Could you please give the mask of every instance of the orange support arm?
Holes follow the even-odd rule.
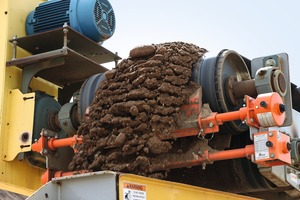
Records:
[[[77,136],[79,135],[74,135],[73,137],[60,139],[53,138],[49,139],[48,144],[48,148],[52,150],[55,150],[59,148],[68,146],[72,147],[76,144],[81,144],[82,142],[82,138],[80,137]]]
[[[248,145],[244,148],[229,150],[221,151],[208,154],[208,160],[213,161],[225,160],[232,159],[241,158],[245,157],[250,158],[251,155],[254,154],[254,145]]]
[[[241,120],[246,122],[250,126],[257,127],[255,128],[264,127],[280,126],[284,123],[285,117],[285,106],[282,99],[278,93],[273,92],[273,93],[260,94],[256,99],[254,99],[246,95],[245,98],[246,107],[241,107],[238,111],[234,111],[225,113],[212,113],[207,117],[202,119],[201,114],[198,119],[198,123],[200,127],[202,135],[206,135],[204,134],[219,132],[219,125],[221,125],[225,122],[237,120]]]
[[[172,169],[177,168],[188,167],[197,166],[203,164],[211,164],[215,161],[226,160],[232,159],[241,158],[245,157],[249,159],[254,152],[254,145],[248,145],[244,148],[236,149],[213,152],[209,152],[208,150],[197,156],[197,159],[180,161],[173,162],[166,164],[165,169]]]
[[[42,134],[38,141],[33,144],[32,145],[32,150],[40,153],[44,153],[41,151],[44,149],[55,150],[59,148],[69,146],[73,148],[74,145],[77,144],[81,144],[82,142],[82,138],[77,135],[72,136],[74,137],[60,139],[52,138],[48,139],[47,137]]]
[[[291,156],[290,152],[291,150],[290,137],[287,135],[276,130],[270,131],[253,133],[254,140],[254,144],[245,146],[245,148],[211,152],[209,150],[205,150],[193,155],[193,159],[187,160],[182,159],[179,156],[176,161],[172,161],[165,165],[165,169],[169,169],[186,167],[190,167],[200,165],[211,164],[215,161],[234,159],[246,157],[247,159],[253,158],[253,162],[264,166],[268,166],[287,165],[291,164]]]

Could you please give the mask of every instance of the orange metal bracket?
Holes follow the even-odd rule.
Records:
[[[69,146],[73,148],[75,144],[81,144],[82,142],[82,138],[77,135],[75,135],[72,137],[67,138],[59,139],[52,137],[47,136],[44,131],[46,130],[42,130],[41,135],[41,136],[38,141],[37,141],[33,144],[32,145],[32,150],[38,152],[42,154],[44,154],[43,151],[44,149],[51,150],[55,150],[59,148]]]
[[[219,132],[219,126],[228,121],[241,120],[248,124],[250,126],[258,128],[263,127],[280,126],[284,123],[285,117],[285,107],[283,103],[282,98],[276,92],[272,93],[261,94],[255,99],[249,96],[245,95],[245,107],[240,108],[238,111],[234,111],[225,113],[220,113],[213,112],[207,117],[203,118],[200,113],[201,104],[199,101],[199,95],[196,94],[189,99],[189,104],[182,107],[181,110],[182,112],[180,116],[183,126],[178,129],[172,133],[168,135],[162,137],[160,136],[162,140],[168,139],[193,136],[198,135],[204,136],[209,133],[215,133]],[[191,122],[194,120],[199,122],[197,126],[197,122],[194,124],[189,124],[185,121]]]
[[[241,120],[246,122],[250,126],[257,127],[255,128],[263,127],[280,126],[284,123],[285,117],[285,107],[281,98],[278,93],[272,92],[274,93],[270,93],[262,94],[258,95],[256,99],[254,99],[246,95],[245,98],[245,107],[241,108],[237,111],[230,112],[218,114],[219,113],[211,113],[207,118],[203,118],[199,115],[198,122],[201,132],[202,136],[209,133],[219,132],[219,125],[221,125],[225,122],[237,120]]]
[[[290,149],[291,151],[290,137],[286,134],[280,132],[276,130],[264,132],[255,133],[253,136],[254,143],[255,149],[255,163],[265,166],[269,166],[284,165],[291,164],[291,158]]]

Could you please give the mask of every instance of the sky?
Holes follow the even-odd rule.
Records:
[[[226,0],[185,0],[185,1],[173,0],[109,0],[114,10],[116,18],[116,27],[114,35],[111,38],[104,42],[103,46],[113,52],[117,52],[123,58],[127,58],[130,50],[135,47],[143,45],[177,41],[192,43],[201,47],[206,48],[209,52],[208,57],[215,55],[223,49],[230,49],[235,51],[251,60],[253,58],[271,55],[284,52],[289,55],[290,77],[293,83],[300,86],[300,9],[300,1],[296,0]]]

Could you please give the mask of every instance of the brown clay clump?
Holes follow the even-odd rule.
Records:
[[[195,90],[197,86],[194,82],[190,81],[193,65],[202,57],[206,50],[192,44],[180,42],[167,43],[137,47],[130,52],[130,57],[121,61],[115,68],[105,74],[106,78],[100,85],[97,91],[94,99],[90,107],[89,116],[84,120],[79,129],[78,134],[83,136],[84,143],[78,147],[78,150],[69,166],[70,170],[88,169],[93,171],[104,170],[109,170],[133,173],[161,178],[162,174],[158,174],[152,171],[151,160],[155,156],[169,152],[172,148],[172,142],[168,141],[162,141],[159,137],[172,133],[177,127],[179,123],[177,118],[180,107],[187,103],[188,98]]]

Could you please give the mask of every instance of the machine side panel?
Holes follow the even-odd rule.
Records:
[[[251,199],[255,199],[255,198],[233,194],[199,187],[191,186],[183,184],[165,181],[128,174],[121,174],[119,177],[119,200],[137,199],[152,200],[160,199],[171,200],[187,200],[185,199],[194,200],[202,199],[211,200],[226,200],[230,199],[233,200],[244,199],[242,200]]]
[[[8,158],[5,149],[9,143],[14,143],[14,141],[9,141],[7,140],[9,132],[8,125],[8,116],[12,114],[10,108],[9,103],[10,99],[9,95],[9,91],[16,90],[21,88],[21,84],[22,70],[16,67],[6,67],[6,62],[12,59],[13,51],[12,44],[8,42],[16,35],[19,37],[25,36],[25,23],[28,13],[32,11],[37,5],[44,1],[38,0],[29,0],[25,3],[21,0],[0,0],[0,22],[1,26],[0,43],[3,45],[0,45],[0,158],[0,189],[6,190],[10,191],[28,196],[41,186],[40,178],[44,170],[30,166],[26,160],[9,159],[9,161],[5,158]],[[50,94],[57,94],[57,86],[55,87],[45,84],[38,80],[33,80],[31,86],[32,89],[40,89],[44,91],[50,91]],[[30,55],[25,51],[19,48],[17,49],[17,57],[22,57]],[[13,122],[18,124],[27,123],[25,127],[32,126],[30,120],[24,119],[24,122]],[[32,109],[31,104],[30,109]]]
[[[244,196],[208,189],[182,184],[150,178],[129,174],[118,174],[114,172],[106,171],[99,172],[94,172],[69,176],[67,177],[55,178],[43,186],[31,196],[27,200],[54,200],[59,199],[63,200],[74,199],[96,199],[119,200],[155,200],[159,199],[170,200],[187,200],[185,199],[194,200],[202,199],[213,200],[236,200],[257,199],[250,197]]]
[[[6,161],[11,161],[15,159],[19,152],[27,152],[31,150],[32,132],[34,112],[35,93],[22,94],[18,89],[11,90],[7,93],[8,99],[8,107],[10,111],[6,117],[4,124],[6,124],[5,132],[9,134],[4,134],[4,141],[5,141],[3,149],[3,159]]]
[[[83,174],[75,175],[67,177],[56,178],[49,182],[43,186],[31,196],[27,200],[55,200],[59,199],[63,200],[76,199],[88,200],[92,199],[96,199],[117,200],[117,174],[113,172],[107,172],[95,172]]]

